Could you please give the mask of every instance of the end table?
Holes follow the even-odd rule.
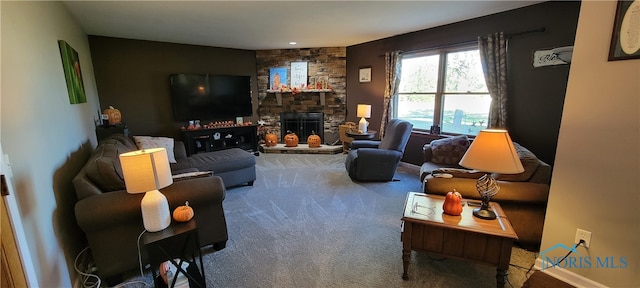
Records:
[[[187,222],[181,223],[172,222],[168,228],[157,232],[145,232],[142,237],[143,243],[149,259],[156,288],[157,287],[166,287],[162,281],[161,277],[156,277],[156,271],[161,263],[169,260],[179,271],[175,274],[182,273],[189,279],[190,285],[197,287],[206,287],[203,263],[196,221],[193,219]],[[199,258],[199,269],[194,269],[199,275],[188,274],[191,269],[187,268],[186,272],[181,266],[185,261],[191,265],[197,265],[195,257]],[[177,275],[168,287],[174,287]]]

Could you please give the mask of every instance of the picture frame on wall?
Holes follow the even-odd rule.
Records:
[[[285,67],[277,67],[273,68],[269,68],[269,87],[271,90],[275,90],[286,89],[287,85],[287,68]]]
[[[632,59],[640,59],[640,22],[638,19],[640,12],[640,1],[618,1],[611,40],[608,60],[610,61]]]
[[[58,42],[66,83],[70,104],[86,103],[87,101],[80,65],[79,57],[77,51],[70,46],[65,40],[59,40]]]
[[[364,67],[359,69],[359,81],[360,83],[371,82],[371,67]]]

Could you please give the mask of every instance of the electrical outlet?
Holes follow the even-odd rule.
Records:
[[[591,247],[590,246],[591,236],[591,232],[589,231],[583,230],[578,228],[575,235],[575,243],[579,243],[580,240],[584,240],[584,243],[580,244],[581,245],[587,248]]]

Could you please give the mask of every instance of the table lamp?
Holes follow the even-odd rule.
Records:
[[[487,129],[480,131],[462,158],[459,164],[464,167],[485,172],[486,174],[477,180],[476,187],[482,199],[481,207],[474,209],[473,215],[482,219],[496,219],[496,215],[493,211],[489,210],[489,202],[494,195],[499,192],[499,186],[490,173],[513,174],[522,173],[524,169],[518,155],[507,131],[499,129]]]
[[[141,208],[144,226],[147,231],[152,232],[160,231],[168,227],[171,221],[171,216],[168,203],[166,197],[157,190],[171,185],[173,181],[169,164],[167,153],[165,148],[153,148],[151,149],[139,150],[121,154],[119,156],[124,177],[125,185],[128,193],[132,194],[141,193],[145,193],[141,203]]]
[[[364,119],[366,118],[370,118],[371,114],[371,105],[362,104],[358,104],[357,107],[357,117],[361,117],[361,119],[359,122],[359,128],[358,128],[360,133],[367,133],[367,127],[369,123]]]

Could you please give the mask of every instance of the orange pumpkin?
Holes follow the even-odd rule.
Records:
[[[309,149],[310,148],[317,148],[321,146],[321,139],[318,134],[317,136],[314,131],[312,131],[312,135],[308,136],[307,141]]]
[[[289,134],[285,135],[285,147],[295,147],[297,146],[299,142],[299,138],[298,137],[295,133],[288,131],[288,133]]]
[[[269,133],[265,135],[265,146],[269,147],[276,146],[278,143],[278,138],[275,134],[271,133]]]
[[[104,110],[103,113],[104,114],[108,115],[108,120],[110,125],[115,125],[121,123],[121,114],[119,110],[114,108],[113,106],[109,106],[109,108]]]
[[[173,219],[178,222],[186,222],[190,220],[191,220],[194,215],[194,213],[193,209],[189,206],[189,202],[187,201],[186,200],[185,205],[177,207],[173,212]]]
[[[463,209],[462,201],[462,197],[461,194],[454,189],[454,191],[453,192],[449,192],[446,194],[445,201],[443,205],[443,209],[446,214],[450,215],[457,216],[461,214]]]

